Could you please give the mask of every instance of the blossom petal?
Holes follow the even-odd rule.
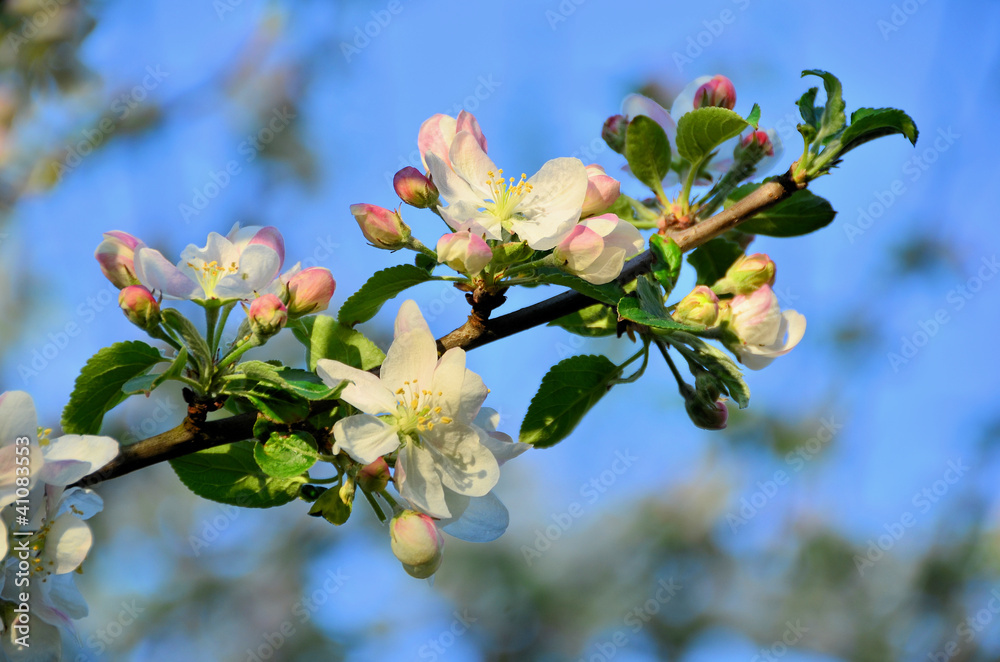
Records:
[[[74,487],[64,492],[55,513],[56,517],[68,512],[85,521],[103,510],[103,500],[96,492],[90,489]]]
[[[136,250],[134,257],[134,265],[136,276],[143,285],[149,290],[159,292],[168,299],[183,299],[200,298],[204,296],[203,290],[198,283],[165,258],[159,251],[141,245]]]
[[[436,363],[430,389],[435,394],[434,401],[435,405],[442,407],[443,415],[454,418],[460,418],[461,422],[468,422],[461,417],[462,409],[461,393],[466,372],[466,358],[465,351],[460,348],[449,348]]]
[[[278,229],[272,226],[266,226],[258,230],[249,241],[249,245],[262,245],[271,248],[279,257],[279,270],[283,266],[285,257],[285,250],[284,241],[282,236]]]
[[[442,484],[455,492],[469,496],[483,496],[495,486],[499,478],[499,466],[494,456],[481,442],[476,428],[456,422],[435,426],[433,430],[423,435],[428,449],[435,457]]]
[[[451,517],[441,480],[437,468],[434,456],[426,449],[408,443],[399,453],[395,478],[401,497],[407,500],[417,509],[433,517],[440,518],[447,518]]]
[[[44,565],[46,570],[58,575],[74,571],[82,563],[90,549],[93,539],[92,533],[88,525],[80,519],[70,514],[64,514],[54,520],[45,540],[45,546],[40,556],[40,560]]]
[[[509,512],[500,499],[491,492],[484,496],[471,498],[467,506],[458,518],[448,523],[442,523],[442,530],[447,533],[457,538],[471,542],[489,542],[497,539],[505,532],[509,524]]]
[[[440,196],[450,204],[462,201],[474,203],[481,207],[484,199],[460,176],[452,168],[450,163],[433,153],[426,154],[427,166],[434,184],[439,190]]]
[[[449,226],[457,231],[467,231],[485,239],[499,240],[503,238],[501,221],[498,217],[482,209],[483,201],[472,202],[460,201],[439,209],[443,218]]]
[[[71,619],[81,619],[88,615],[88,607],[84,598],[77,587],[71,574],[50,576],[48,580],[42,583],[42,595],[44,603]]]
[[[252,297],[255,292],[263,291],[275,281],[282,265],[282,258],[275,250],[268,246],[260,244],[250,244],[242,253],[239,258],[237,273],[224,276],[215,287],[215,295],[221,299],[244,299]]]
[[[399,329],[410,329],[396,336],[386,355],[380,370],[380,377],[383,385],[395,394],[401,388],[409,394],[408,388],[421,390],[430,386],[437,357],[436,341],[426,324],[420,326],[415,317],[422,317],[414,301],[404,303],[397,317],[401,317]],[[427,386],[413,387],[414,383]]]
[[[119,453],[119,443],[110,437],[89,435],[66,435],[53,441],[43,449],[45,463],[39,475],[40,480],[52,485],[65,486],[73,483],[105,466]]]
[[[485,200],[494,196],[488,182],[502,178],[497,167],[484,151],[474,135],[464,131],[457,134],[450,148],[450,158],[454,171],[467,183],[480,199]]]
[[[418,304],[413,300],[406,300],[400,305],[394,325],[394,338],[413,330],[420,330],[427,333],[431,333],[429,326],[421,313]]]
[[[440,158],[449,167],[448,155],[450,146],[457,132],[457,123],[455,118],[442,114],[435,114],[423,122],[418,133],[418,146],[425,168],[429,168],[427,154],[433,154]]]
[[[395,450],[399,447],[398,431],[396,427],[387,423],[382,419],[366,414],[361,414],[347,417],[338,421],[334,426],[333,430],[336,441],[334,448],[335,452],[344,451],[357,461],[367,465],[382,456]]]
[[[561,157],[549,161],[528,181],[532,190],[524,196],[515,209],[524,215],[525,219],[514,219],[511,224],[514,231],[535,250],[547,250],[552,248],[569,232],[579,219],[586,194],[588,177],[584,164],[577,158]]]
[[[326,385],[332,388],[344,381],[350,382],[343,390],[340,399],[368,414],[396,413],[397,401],[395,395],[389,391],[378,377],[370,373],[330,359],[319,359],[317,363],[316,372]]]
[[[672,147],[676,147],[676,119],[661,106],[650,98],[637,94],[629,94],[622,102],[622,113],[630,119],[638,115],[643,115],[652,119],[663,128]]]
[[[495,457],[499,466],[529,450],[533,446],[523,442],[514,442],[510,436],[500,432],[484,430],[486,429],[478,429],[480,436],[480,441]]]
[[[695,95],[699,88],[706,83],[712,80],[712,76],[706,75],[697,78],[688,84],[675,98],[670,110],[670,115],[674,120],[678,120],[685,114],[694,110]]]
[[[473,135],[484,152],[488,151],[487,146],[487,141],[475,116],[467,111],[462,110],[457,117],[456,126],[456,133],[464,131],[468,132]]]

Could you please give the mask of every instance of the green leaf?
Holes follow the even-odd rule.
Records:
[[[682,253],[679,247],[672,238],[664,239],[660,234],[655,234],[650,237],[649,244],[654,258],[652,266],[652,273],[663,288],[668,296],[676,284],[682,265]]]
[[[432,276],[425,270],[413,265],[405,264],[387,268],[375,273],[364,285],[343,304],[338,313],[338,321],[342,324],[350,326],[367,321],[374,317],[385,303],[410,287],[432,280]]]
[[[265,381],[254,383],[250,380],[226,379],[224,392],[248,400],[259,413],[273,422],[288,425],[302,421],[310,414],[309,400],[304,397],[285,388]]]
[[[203,378],[210,373],[214,362],[211,351],[206,341],[193,323],[173,308],[164,308],[161,312],[162,323],[177,333],[187,347],[191,358],[193,358],[198,369],[199,375]]]
[[[528,246],[526,242],[508,242],[495,245],[492,250],[493,256],[490,263],[496,266],[502,266],[517,263],[524,262],[531,259],[534,254],[534,250]]]
[[[746,118],[746,122],[753,127],[754,130],[757,130],[761,113],[759,105],[755,103],[752,108],[751,112]]]
[[[384,353],[370,340],[359,331],[339,323],[333,318],[322,314],[301,319],[299,325],[293,326],[293,334],[307,348],[307,363],[309,370],[315,371],[318,359],[332,359],[359,369],[367,371],[379,366],[385,358]]]
[[[760,212],[738,226],[741,232],[777,237],[788,237],[804,235],[825,227],[834,219],[836,212],[828,201],[821,197],[817,196],[807,189],[802,189],[775,205]],[[733,192],[725,202],[726,209],[750,193],[757,185],[743,186]]]
[[[851,123],[839,137],[841,145],[840,154],[843,154],[869,141],[888,135],[901,134],[915,145],[919,134],[918,130],[914,122],[904,111],[890,108],[875,109],[867,108],[860,108],[852,114]]]
[[[596,304],[570,314],[549,323],[549,326],[557,326],[577,335],[585,337],[600,337],[613,335],[617,334],[618,316],[615,309],[603,304]]]
[[[596,285],[577,277],[554,269],[550,270],[539,270],[539,278],[545,283],[567,287],[598,301],[611,305],[615,305],[625,293],[618,285],[613,282],[600,285]]]
[[[682,333],[677,333],[670,336],[669,340],[674,347],[689,360],[701,365],[719,379],[729,395],[738,405],[741,409],[748,407],[750,394],[749,388],[743,379],[742,372],[734,361],[722,351],[698,337]]]
[[[729,267],[744,253],[743,249],[737,244],[720,237],[717,237],[697,248],[688,257],[688,262],[697,270],[697,285],[711,285],[724,276]]]
[[[818,130],[819,122],[819,118],[823,112],[821,108],[819,114],[817,114],[817,109],[814,102],[818,92],[818,87],[813,87],[803,94],[801,98],[795,103],[799,106],[800,113],[806,125]]]
[[[62,413],[61,423],[65,434],[97,434],[100,430],[104,415],[128,397],[122,387],[129,381],[144,374],[156,364],[165,360],[157,349],[141,341],[128,341],[116,343],[99,351],[87,361],[76,381],[68,403]]]
[[[171,465],[181,482],[194,493],[206,499],[237,506],[252,508],[268,508],[288,503],[297,497],[300,488],[306,481],[303,477],[279,478],[269,476],[257,465],[250,443],[239,442],[220,446],[170,460]]]
[[[818,124],[819,131],[815,141],[822,143],[840,131],[846,125],[845,104],[842,98],[842,87],[840,82],[833,74],[820,70],[804,70],[801,76],[812,75],[823,78],[827,99],[826,104]]]
[[[257,464],[267,475],[277,478],[290,478],[301,475],[314,465],[319,457],[314,439],[308,433],[301,431],[296,431],[286,434],[272,432],[266,443],[255,443],[253,447],[253,455]]]
[[[665,311],[658,313],[649,310],[635,297],[629,296],[622,298],[618,306],[618,314],[621,318],[656,329],[671,331],[700,331],[698,328],[676,322]]]
[[[350,482],[341,487],[328,489],[320,495],[311,507],[308,514],[314,516],[321,516],[328,521],[338,526],[343,524],[348,520],[352,510],[354,485]]]
[[[566,359],[553,366],[545,376],[537,393],[531,402],[520,429],[519,440],[541,448],[550,447],[569,435],[587,412],[602,398],[609,388],[609,383],[621,374],[621,368],[604,356],[592,355],[581,355]]]
[[[639,115],[630,121],[626,134],[625,149],[624,155],[634,176],[656,193],[662,192],[662,181],[669,171],[671,162],[671,147],[666,134],[662,127],[649,117]]]
[[[423,253],[417,253],[414,262],[415,266],[425,271],[430,275],[438,265],[439,263],[433,258]]]
[[[122,386],[122,391],[127,395],[133,395],[142,393],[148,395],[152,391],[169,379],[173,379],[180,376],[186,366],[187,360],[187,349],[182,346],[176,357],[164,372],[157,374],[149,374],[131,379]]]
[[[679,154],[693,164],[697,162],[717,148],[724,142],[737,135],[748,126],[747,121],[733,111],[719,107],[704,107],[688,112],[678,120],[677,129],[676,146]]]
[[[248,391],[254,392],[253,382],[266,382],[308,400],[323,400],[337,398],[342,390],[340,386],[330,388],[315,373],[295,368],[274,365],[270,362],[248,361],[236,365],[234,376],[226,379],[227,386],[226,391],[244,394]],[[239,379],[240,375],[246,376],[245,380]]]

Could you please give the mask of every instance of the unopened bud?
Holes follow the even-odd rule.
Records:
[[[758,149],[766,156],[774,156],[774,146],[768,132],[763,130],[757,130],[742,138],[740,142],[740,149],[745,150],[753,148]]]
[[[627,128],[628,128],[628,119],[623,115],[615,115],[608,118],[603,125],[601,133],[602,137],[611,149],[620,154],[624,154]]]
[[[287,310],[290,318],[296,318],[326,310],[335,290],[336,284],[331,272],[327,268],[311,267],[297,273],[289,279],[287,286],[288,296]]]
[[[697,427],[708,430],[720,430],[726,428],[728,420],[728,410],[724,401],[706,402],[694,397],[686,399],[685,408],[690,418]]]
[[[410,228],[403,222],[398,212],[389,210],[370,204],[354,204],[350,209],[366,239],[376,247],[389,250],[396,250],[407,246],[411,236]]]
[[[694,108],[711,107],[721,107],[732,110],[735,106],[736,100],[736,93],[734,85],[726,76],[717,75],[699,87],[695,94],[694,103]]]
[[[373,493],[381,492],[387,487],[390,477],[390,473],[388,465],[384,458],[380,457],[373,462],[362,467],[357,476],[357,482],[366,492]]]
[[[436,186],[428,177],[412,166],[407,166],[397,172],[393,179],[393,185],[397,194],[403,202],[417,208],[429,208],[437,205],[439,197],[439,192]]]
[[[410,510],[406,510],[395,516],[390,523],[391,548],[393,553],[401,562],[407,573],[416,578],[427,578],[434,574],[441,563],[443,556],[444,539],[434,520],[425,514]]]
[[[159,303],[150,291],[142,285],[131,285],[122,289],[119,295],[119,305],[131,323],[145,330],[150,330],[155,328],[159,325],[161,317]]]
[[[758,253],[739,258],[727,271],[725,276],[713,285],[712,290],[718,294],[749,294],[766,285],[772,286],[775,279],[776,268],[774,263],[766,254]]]
[[[100,265],[101,270],[111,283],[120,289],[133,285],[138,285],[139,281],[135,274],[134,263],[134,251],[141,242],[135,237],[119,230],[103,233],[104,239],[95,251],[94,255]]]
[[[439,262],[444,263],[458,272],[470,275],[478,274],[489,264],[493,256],[492,250],[483,238],[468,231],[460,231],[442,236],[437,245],[436,250]]]
[[[288,309],[275,294],[266,294],[253,300],[248,311],[248,320],[252,332],[261,339],[265,340],[279,332],[286,325],[288,318]]]
[[[604,168],[596,164],[586,166],[586,171],[588,175],[588,182],[586,194],[581,214],[582,218],[602,213],[617,201],[620,194],[620,182],[612,177],[606,174]]]
[[[680,323],[706,328],[713,326],[718,322],[720,309],[719,300],[715,293],[709,287],[702,285],[697,287],[680,301],[673,313],[673,318]]]

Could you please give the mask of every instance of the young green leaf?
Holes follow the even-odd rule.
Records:
[[[823,78],[827,101],[818,124],[818,133],[815,140],[822,144],[846,126],[845,103],[842,97],[842,87],[840,81],[833,74],[820,70],[804,70],[801,76],[812,75]]]
[[[788,237],[804,235],[825,227],[834,219],[836,212],[828,201],[806,189],[801,189],[775,205],[758,213],[738,226],[741,231],[775,237]],[[726,201],[725,208],[729,207],[753,191],[758,185],[742,186],[732,193]]]
[[[307,348],[307,363],[309,370],[315,370],[318,359],[332,359],[362,370],[370,370],[380,365],[386,356],[376,345],[359,331],[339,323],[333,318],[322,314],[301,319],[298,324],[293,326],[293,334]]]
[[[844,131],[839,138],[841,145],[840,151],[841,155],[869,141],[888,135],[901,134],[915,145],[919,134],[917,127],[911,118],[901,110],[890,108],[875,109],[867,108],[860,108],[852,114],[851,123]]]
[[[813,128],[818,130],[819,120],[822,114],[822,108],[815,108],[815,101],[818,91],[818,87],[809,88],[796,103],[798,106],[802,117],[805,124]]]
[[[550,447],[569,435],[587,412],[602,398],[609,388],[609,383],[621,374],[621,368],[604,356],[592,355],[581,355],[565,359],[551,368],[544,378],[526,413],[520,431],[519,440],[541,448]]]
[[[644,307],[637,297],[627,296],[620,301],[618,308],[618,315],[622,318],[651,328],[669,331],[696,331],[701,330],[694,327],[677,322],[670,317],[665,310],[655,313]]]
[[[201,377],[208,375],[212,368],[214,360],[210,349],[206,341],[193,323],[173,308],[164,308],[161,312],[162,323],[170,329],[177,333],[187,347],[189,354],[189,358],[193,359]]]
[[[744,253],[743,249],[737,244],[721,237],[717,237],[707,242],[692,252],[687,258],[689,263],[697,270],[697,285],[711,285],[724,276],[729,267]]]
[[[627,129],[624,155],[634,176],[656,193],[662,192],[662,180],[670,170],[671,156],[671,145],[662,127],[649,117],[639,115],[630,121]]]
[[[344,486],[328,489],[321,494],[312,505],[308,514],[314,516],[321,516],[328,521],[338,526],[344,524],[349,518],[352,511],[353,499],[353,492],[345,492]]]
[[[375,273],[359,290],[345,301],[338,313],[338,320],[341,324],[352,326],[369,320],[374,317],[385,303],[410,287],[429,281],[433,278],[426,270],[414,265],[403,264],[387,268]]]
[[[661,235],[655,234],[650,237],[649,244],[653,256],[652,273],[663,288],[668,297],[676,284],[682,265],[682,253],[679,247],[672,238],[664,239]]]
[[[755,103],[752,108],[750,113],[746,118],[746,122],[756,130],[757,130],[761,113],[761,109],[757,103]]]
[[[66,434],[97,434],[100,430],[104,415],[128,397],[122,387],[129,381],[144,374],[156,364],[165,360],[158,350],[141,341],[128,341],[116,343],[99,351],[87,361],[76,381],[68,403],[62,413],[62,427]]]
[[[279,478],[268,476],[256,463],[251,445],[244,441],[220,446],[170,460],[170,464],[183,484],[194,493],[206,499],[241,507],[256,508],[268,508],[288,503],[297,497],[300,487],[306,482],[303,477]]]
[[[314,465],[319,456],[314,439],[308,433],[301,431],[295,431],[286,434],[272,432],[266,443],[255,443],[253,447],[253,455],[257,464],[267,475],[277,478],[290,478],[301,475]]]
[[[719,107],[702,107],[687,113],[678,120],[676,143],[678,153],[692,164],[697,162],[717,148],[724,142],[738,135],[749,123],[734,111]]]
[[[177,355],[165,371],[158,374],[147,374],[128,380],[122,387],[122,392],[127,395],[148,394],[166,381],[180,376],[186,366],[187,360],[187,350],[183,345]]]

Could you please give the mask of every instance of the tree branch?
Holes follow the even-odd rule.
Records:
[[[246,413],[214,421],[204,421],[204,415],[193,412],[180,425],[163,433],[121,448],[119,455],[101,470],[79,481],[75,486],[91,486],[151,465],[224,444],[245,440],[253,436],[254,413]],[[577,292],[566,292],[522,309],[490,320],[489,313],[502,302],[504,296],[473,298],[473,313],[465,324],[437,341],[441,352],[456,346],[469,350],[555,320],[597,302]],[[785,199],[806,185],[793,181],[791,171],[763,185],[730,208],[672,236],[684,253],[733,228],[763,210]],[[618,279],[619,284],[626,284],[650,268],[652,257],[648,250],[627,263]]]

